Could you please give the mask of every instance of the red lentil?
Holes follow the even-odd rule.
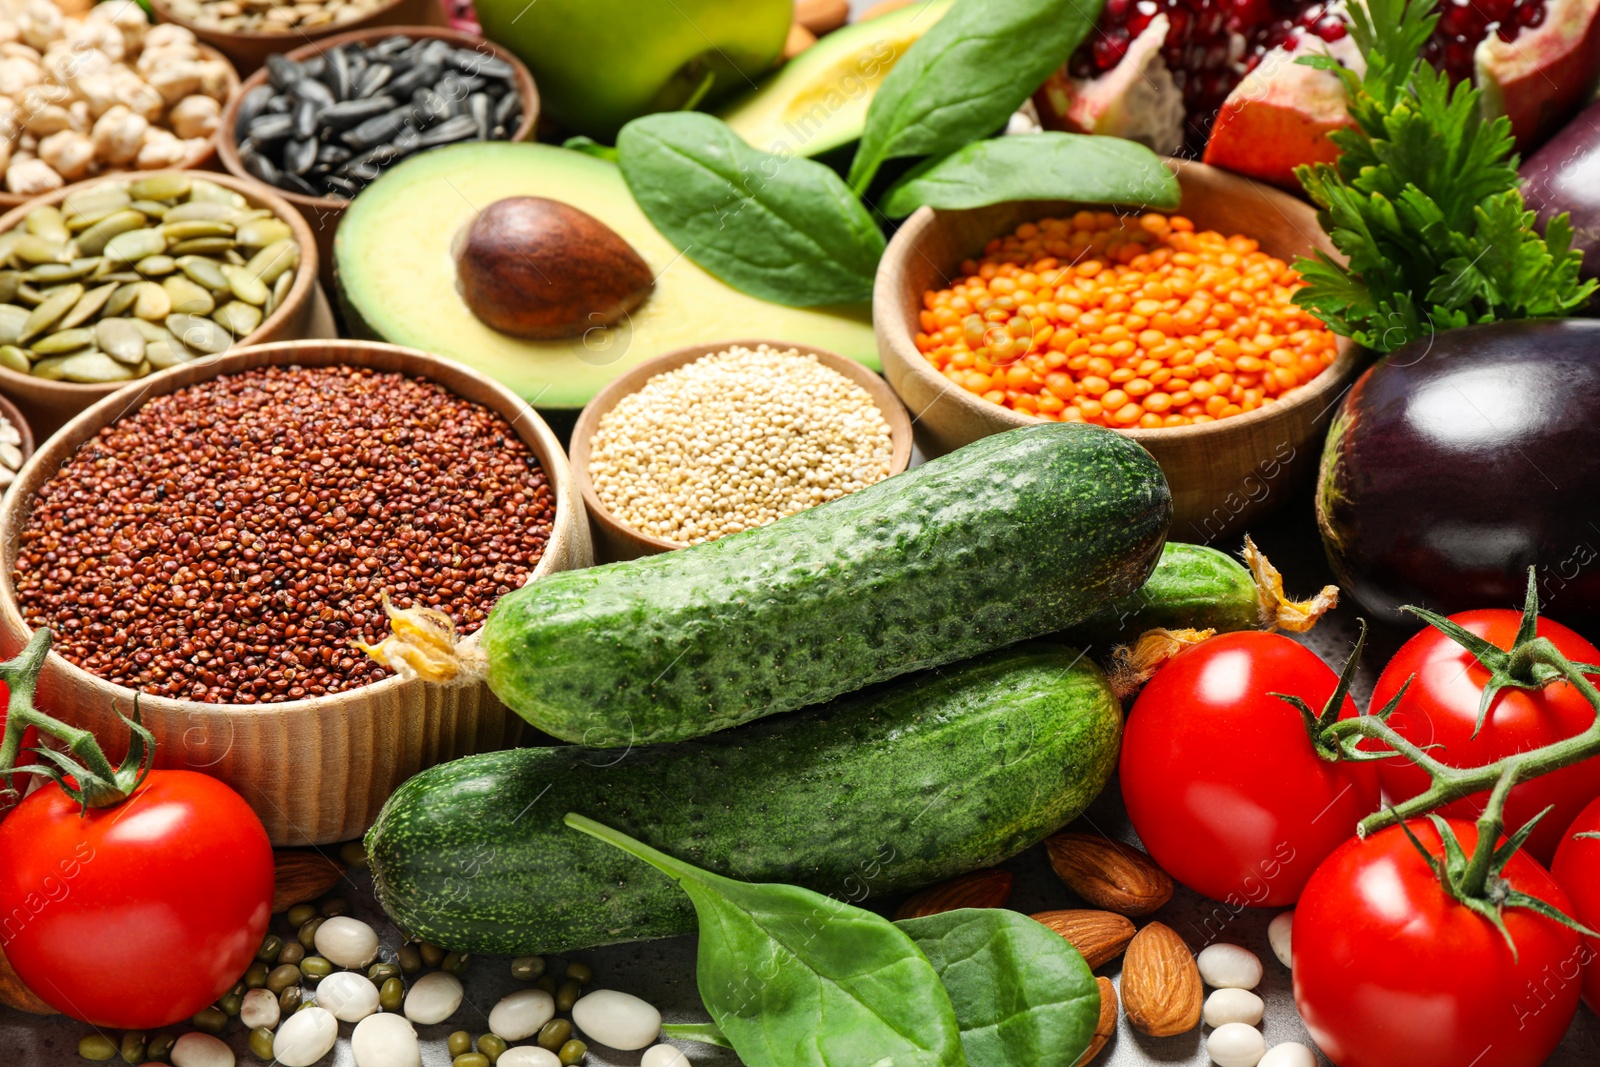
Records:
[[[989,243],[982,259],[962,264],[963,275],[947,289],[926,292],[915,341],[919,349],[949,381],[992,402],[1052,421],[1083,421],[1119,428],[1157,428],[1210,422],[1257,409],[1320,373],[1336,358],[1335,335],[1291,298],[1304,283],[1288,264],[1261,251],[1253,238],[1197,231],[1187,218],[1150,213],[1132,218],[1084,210],[1069,218],[1039,220]]]
[[[550,536],[554,506],[546,475],[506,419],[427,380],[354,367],[260,369],[219,377],[153,400],[88,440],[42,489],[22,532],[15,581],[23,615],[32,626],[51,626],[61,655],[100,678],[157,695],[215,703],[268,703],[336,693],[377,681],[390,672],[351,646],[354,639],[375,643],[388,632],[380,597],[386,591],[398,607],[425,605],[445,612],[466,632],[479,627],[496,599],[524,583]]]

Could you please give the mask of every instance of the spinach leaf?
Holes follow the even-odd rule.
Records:
[[[618,153],[615,148],[605,145],[587,136],[580,135],[570,137],[562,143],[562,147],[566,149],[580,152],[609,162],[616,163],[618,159]]]
[[[1155,152],[1135,142],[1113,137],[1050,132],[997,138],[976,142],[944,158],[926,162],[906,174],[887,193],[878,207],[889,217],[904,217],[923,205],[941,209],[973,208],[1013,200],[1046,199],[1072,200],[1090,204],[1126,204],[1173,210],[1179,205],[1180,191],[1176,178]]]
[[[849,172],[849,184],[859,193],[864,192],[885,161],[904,156],[942,156],[997,131],[1049,74],[1064,64],[1095,24],[1104,0],[959,0],[949,12],[911,46],[885,77],[870,105],[860,145]]]
[[[719,1028],[748,1067],[967,1067],[951,1002],[927,958],[906,934],[882,917],[811,891],[786,885],[745,883],[702,871],[582,816],[567,814],[565,824],[615,846],[666,873],[690,896],[700,921],[697,979],[702,999]]]
[[[692,1023],[674,1024],[669,1023],[661,1025],[661,1037],[689,1041],[731,1049],[733,1045],[714,1023]]]
[[[847,303],[870,299],[878,261],[885,247],[883,234],[843,181],[829,167],[801,157],[773,155],[751,147],[719,119],[700,113],[677,112],[649,115],[625,125],[618,138],[621,171],[634,197],[651,222],[691,260],[736,289],[789,307]]]
[[[1001,909],[964,909],[896,923],[927,955],[952,1000],[969,1064],[1027,1064],[1031,1067],[1073,1067],[1092,1040],[1099,1012],[1100,994],[1092,972],[1080,954],[1060,936],[1027,916]]]

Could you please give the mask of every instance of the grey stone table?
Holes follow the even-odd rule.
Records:
[[[1234,912],[1182,889],[1156,916],[1186,937],[1195,949],[1218,938],[1246,945],[1263,957],[1267,974],[1261,990],[1268,1006],[1263,1028],[1270,1044],[1307,1039],[1292,1003],[1288,972],[1271,957],[1265,930],[1273,912]],[[695,938],[682,938],[590,951],[577,957],[592,966],[598,984],[638,994],[659,1006],[670,1021],[704,1021],[694,983]],[[1254,538],[1284,572],[1291,592],[1308,593],[1331,579],[1312,523],[1310,494],[1303,490],[1289,496],[1275,514],[1253,526]],[[63,1019],[36,1019],[0,1007],[0,1067],[66,1067],[84,1062],[76,1056],[77,1041],[87,1028]],[[499,997],[515,988],[506,960],[478,958],[466,980],[467,1002],[452,1024],[423,1028],[426,1067],[448,1067],[444,1038],[454,1028],[485,1032],[488,1011]],[[1170,1039],[1149,1039],[1132,1031],[1124,1021],[1118,1036],[1097,1061],[1112,1067],[1207,1064],[1201,1031]],[[1023,913],[1080,905],[1053,875],[1040,848],[1033,849],[1005,865],[1017,876],[1012,906]],[[1584,1007],[1550,1067],[1584,1067],[1600,1062],[1600,1021]],[[1358,610],[1347,602],[1305,639],[1329,663],[1341,663],[1352,645]],[[1379,667],[1408,635],[1378,627],[1370,639],[1356,695],[1363,708]],[[1081,822],[1115,836],[1133,839],[1114,781]],[[398,944],[398,933],[386,924],[371,897],[369,879],[357,873],[347,888],[357,915],[380,926],[388,959]],[[695,1045],[684,1045],[694,1065],[731,1067],[739,1062],[731,1053]],[[594,1049],[587,1061],[594,1067],[637,1067],[640,1054]],[[341,1044],[324,1063],[334,1067],[353,1067],[347,1038],[352,1026],[343,1024]],[[258,1062],[246,1050],[243,1029],[236,1021],[228,1034],[244,1066]],[[1101,972],[1117,980],[1114,964]],[[1231,541],[1217,546],[1233,550],[1238,545]]]

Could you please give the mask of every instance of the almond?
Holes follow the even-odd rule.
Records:
[[[986,869],[969,873],[920,891],[908,898],[895,913],[896,920],[927,916],[964,908],[1001,908],[1008,902],[1012,891],[1013,877],[1010,872],[997,869]]]
[[[1135,935],[1136,930],[1130,919],[1112,912],[1086,909],[1071,909],[1042,912],[1031,917],[1066,939],[1081,954],[1092,969],[1097,968],[1121,955]]]
[[[1199,1024],[1203,1003],[1203,988],[1194,956],[1180,936],[1164,924],[1152,922],[1139,931],[1127,948],[1122,967],[1122,1006],[1130,1022],[1138,1031],[1152,1037],[1170,1037],[1193,1030]]]
[[[0,1005],[35,1015],[56,1015],[60,1013],[26,987],[8,962],[3,952],[0,950]]]
[[[1063,831],[1047,839],[1046,846],[1052,867],[1063,883],[1090,904],[1128,916],[1141,916],[1157,910],[1170,900],[1174,891],[1173,880],[1143,852],[1131,846],[1097,835]]]
[[[790,26],[787,38],[783,49],[782,55],[785,60],[792,59],[801,54],[817,43],[818,37],[804,26],[798,23],[794,23]]]
[[[1116,1033],[1118,1016],[1118,1000],[1116,990],[1109,979],[1102,977],[1096,978],[1101,997],[1099,1014],[1092,1039],[1085,1051],[1076,1062],[1074,1067],[1083,1067],[1095,1058]]]
[[[845,25],[849,17],[849,0],[795,0],[793,20],[818,36],[826,34]]]
[[[298,904],[309,902],[324,895],[343,879],[346,868],[339,861],[312,851],[292,850],[276,850],[274,854],[275,884],[272,907],[274,913],[282,912]]]

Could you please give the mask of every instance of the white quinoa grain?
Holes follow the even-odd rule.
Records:
[[[737,345],[654,377],[602,416],[591,444],[589,473],[600,502],[620,521],[643,533],[684,544],[697,544],[767,523],[869,486],[889,475],[892,452],[890,427],[871,396],[862,386],[794,349],[779,352],[763,344],[752,350]]]

